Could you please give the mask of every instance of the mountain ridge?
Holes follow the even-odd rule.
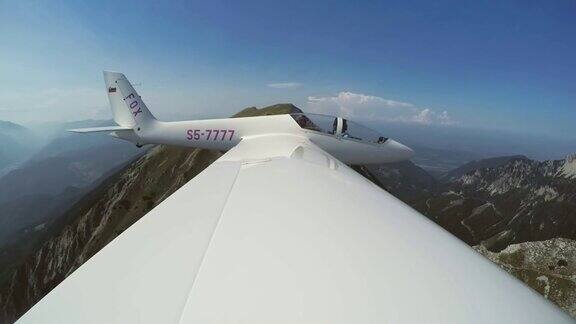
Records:
[[[563,160],[545,161],[537,161],[525,159],[510,159],[506,164],[491,168],[482,168],[471,171],[442,185],[434,197],[430,197],[415,206],[419,211],[428,216],[466,242],[471,245],[482,244],[491,252],[498,252],[510,244],[559,238],[576,239],[576,180],[572,177],[567,177],[564,171],[571,168],[574,161],[571,157]]]
[[[527,156],[521,155],[513,155],[511,156],[502,156],[482,159],[469,162],[448,172],[439,180],[446,182],[458,178],[471,171],[483,168],[492,168],[501,166],[506,164],[511,160],[528,160]]]
[[[18,163],[26,159],[33,151],[37,147],[36,138],[32,131],[21,125],[12,122],[0,120],[0,143],[3,143],[0,146],[0,171],[8,167]]]

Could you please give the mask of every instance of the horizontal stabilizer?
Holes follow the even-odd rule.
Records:
[[[131,127],[119,126],[108,126],[104,127],[100,127],[86,128],[72,129],[68,130],[69,132],[82,133],[106,132],[119,131],[128,130],[132,130],[132,128]]]

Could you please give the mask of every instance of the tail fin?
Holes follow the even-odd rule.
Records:
[[[122,73],[107,71],[103,71],[108,96],[115,121],[118,125],[126,127],[144,126],[147,124],[156,120],[133,87],[127,79]]]

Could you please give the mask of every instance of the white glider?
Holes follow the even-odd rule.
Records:
[[[21,318],[19,323],[572,323],[568,315],[422,215],[359,175],[346,165],[392,162],[410,158],[414,152],[405,146],[345,119],[321,115],[297,114],[228,119],[164,122],[155,119],[124,75],[113,72],[104,72],[109,99],[117,126],[75,130],[79,132],[106,132],[139,145],[154,143],[222,150],[229,150],[223,156],[142,218],[74,272]]]

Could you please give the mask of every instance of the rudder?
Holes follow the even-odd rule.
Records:
[[[150,112],[138,94],[125,76],[121,73],[109,71],[103,71],[106,89],[115,122],[120,126],[133,127],[137,125],[141,126],[156,119],[154,117]]]

